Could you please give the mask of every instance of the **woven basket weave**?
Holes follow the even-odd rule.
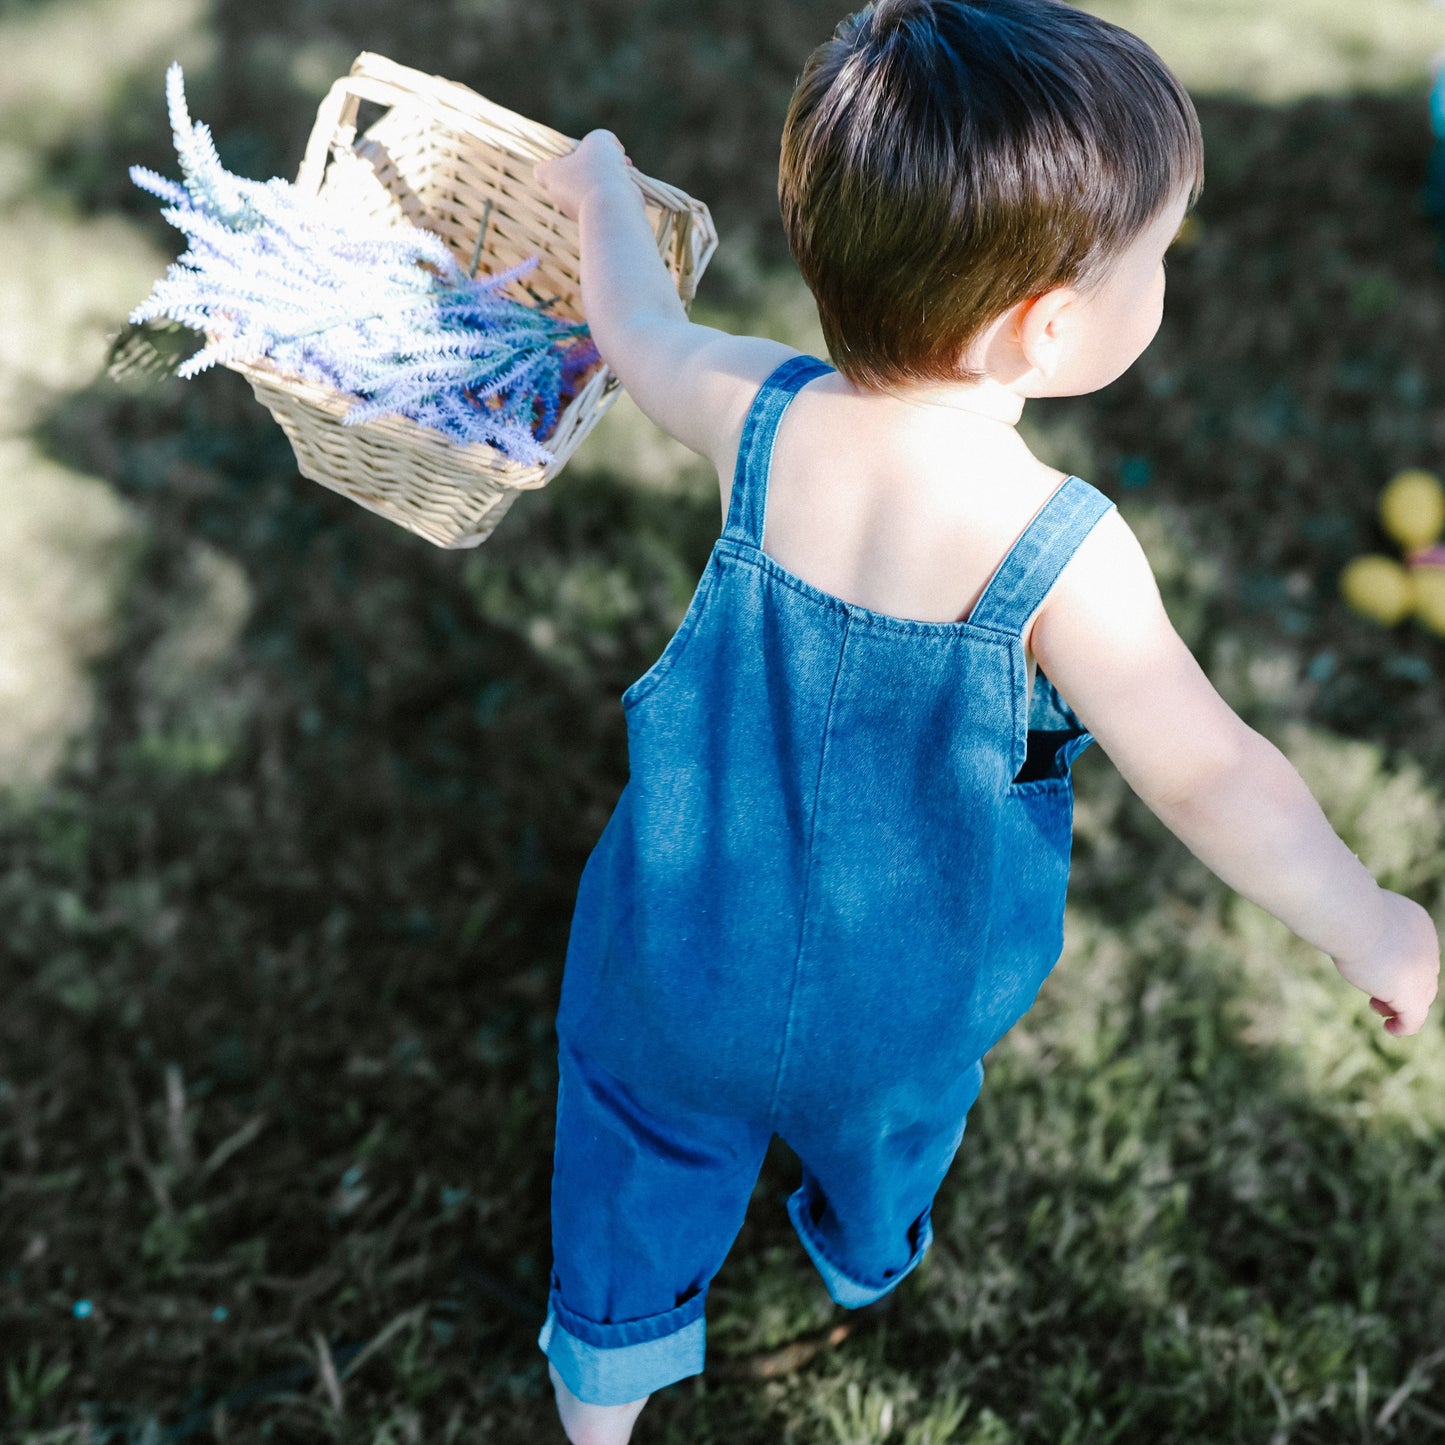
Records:
[[[552,314],[581,320],[578,228],[550,203],[532,181],[533,162],[569,152],[577,142],[484,99],[465,86],[363,52],[322,101],[297,179],[299,189],[333,198],[358,212],[410,223],[439,233],[465,267],[493,274],[536,254],[540,265],[507,289],[518,301],[555,297]],[[295,451],[299,472],[445,548],[473,547],[487,538],[520,491],[540,487],[558,473],[615,398],[619,383],[604,363],[596,365],[543,442],[556,459],[546,466],[517,464],[486,444],[460,445],[399,415],[345,427],[341,420],[356,398],[323,385],[282,374],[263,360],[233,363],[283,428]],[[660,250],[686,308],[718,241],[707,207],[677,189],[635,173]],[[383,114],[357,137],[361,102],[384,106]]]

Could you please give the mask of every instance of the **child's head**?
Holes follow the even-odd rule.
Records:
[[[790,105],[783,136],[779,195],[790,246],[816,299],[828,349],[842,374],[859,386],[982,379],[961,364],[970,342],[1017,304],[1065,286],[1087,295],[1107,280],[1116,261],[1172,206],[1194,201],[1202,184],[1202,146],[1197,118],[1185,90],[1150,47],[1128,32],[1058,0],[879,0],[849,19],[809,58]]]

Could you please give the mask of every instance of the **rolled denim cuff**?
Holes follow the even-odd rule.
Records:
[[[918,1243],[903,1267],[881,1284],[867,1282],[847,1272],[828,1256],[827,1248],[810,1220],[805,1187],[801,1187],[788,1198],[787,1205],[789,1216],[802,1243],[822,1278],[832,1299],[845,1308],[855,1309],[874,1303],[892,1291],[920,1262],[933,1239],[930,1214],[926,1211],[912,1228]]]
[[[580,1320],[555,1301],[551,1303],[537,1343],[573,1394],[587,1405],[619,1405],[638,1400],[665,1386],[704,1371],[705,1325],[699,1296],[695,1309],[693,1301],[656,1319],[657,1323],[669,1322],[673,1316],[690,1316],[689,1320],[667,1333],[657,1333],[653,1321],[626,1322],[615,1327],[590,1323],[586,1332],[595,1338],[589,1342],[562,1324],[563,1313],[575,1324]],[[614,1345],[594,1342],[608,1334],[618,1341]]]

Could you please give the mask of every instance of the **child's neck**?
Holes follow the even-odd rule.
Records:
[[[1022,413],[1025,398],[992,378],[976,383],[925,382],[887,388],[887,395],[910,406],[965,413],[1012,427],[1016,425]]]

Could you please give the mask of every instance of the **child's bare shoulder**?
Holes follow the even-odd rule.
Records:
[[[1153,807],[1190,794],[1199,779],[1229,765],[1243,725],[1216,691],[1170,622],[1143,547],[1116,508],[1105,514],[1080,545],[1036,615],[1031,645],[1038,662],[1137,793]]]
[[[1080,544],[1033,619],[1031,647],[1051,677],[1055,669],[1076,670],[1075,658],[1109,652],[1125,658],[1143,656],[1167,622],[1154,573],[1136,536],[1116,507],[1104,513]]]

